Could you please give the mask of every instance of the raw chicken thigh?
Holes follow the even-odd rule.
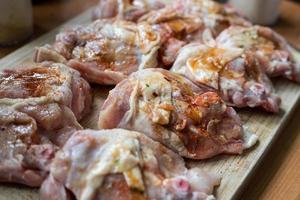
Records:
[[[140,18],[139,21],[146,21],[152,24],[158,24],[162,23],[165,24],[169,24],[171,28],[175,30],[179,28],[178,23],[176,23],[178,19],[186,19],[193,23],[197,22],[202,24],[202,31],[206,29],[210,30],[213,36],[217,36],[221,31],[227,28],[231,25],[251,26],[251,23],[237,13],[234,9],[227,5],[222,5],[214,1],[210,0],[178,0],[173,3],[159,10],[154,10]]]
[[[143,16],[138,20],[141,22],[146,22],[152,25],[155,30],[160,33],[163,43],[161,50],[162,58],[162,63],[167,66],[172,65],[181,47],[190,42],[195,41],[205,42],[215,37],[223,30],[232,25],[241,25],[248,26],[251,24],[240,16],[232,9],[229,7],[225,7],[215,2],[208,0],[185,0],[187,1],[180,0],[159,10],[154,10]]]
[[[225,102],[229,105],[236,107],[260,107],[269,112],[278,112],[279,110],[281,101],[279,97],[274,94],[274,90],[271,82],[262,68],[260,60],[253,54],[250,53],[244,54],[242,49],[236,48],[223,48],[196,43],[192,43],[181,49],[181,50],[171,70],[171,71],[185,76],[196,83],[201,85],[204,84],[217,90]]]
[[[74,131],[82,129],[81,125],[76,121],[87,114],[90,109],[91,101],[91,93],[90,88],[87,82],[81,78],[78,72],[61,64],[44,63],[28,68],[5,70],[0,76],[0,141],[1,145],[0,150],[0,182],[12,182],[24,184],[31,186],[39,186],[45,177],[49,168],[49,164],[59,146],[62,146]]]
[[[56,155],[51,167],[50,175],[43,184],[41,188],[41,199],[46,200],[53,200],[76,199],[80,200],[99,199],[124,200],[149,199],[157,200],[170,199],[187,199],[195,200],[214,199],[212,194],[213,188],[220,183],[220,178],[212,173],[207,173],[195,168],[189,170],[185,167],[184,160],[178,155],[163,146],[140,133],[121,129],[95,131],[91,130],[78,131],[70,138],[63,148]]]
[[[265,70],[268,76],[272,77],[277,76],[282,76],[295,81],[300,81],[300,64],[295,61],[293,55],[292,51],[292,47],[288,44],[284,38],[277,33],[271,29],[267,27],[255,26],[246,27],[236,26],[232,26],[221,33],[216,39],[218,46],[226,48],[241,48],[245,53],[249,52],[255,54],[260,61],[262,66]]]
[[[143,15],[151,10],[155,10],[163,7],[166,5],[160,0],[100,0],[98,5],[94,11],[93,14],[93,19],[98,19],[113,18],[113,17],[130,21],[136,21]]]
[[[91,24],[67,30],[57,35],[55,43],[51,46],[47,45],[43,47],[38,48],[35,55],[35,61],[39,62],[44,61],[53,61],[65,63],[69,66],[77,70],[90,82],[107,85],[112,85],[116,84],[125,78],[130,74],[140,69],[157,67],[157,55],[160,44],[160,38],[159,34],[155,33],[150,25],[143,23],[136,24],[132,22],[122,21],[117,21],[97,20]]]
[[[127,79],[118,84],[110,93],[100,112],[99,119],[99,128],[103,129],[116,128],[117,127],[141,132],[168,147],[182,156],[194,159],[205,159],[222,153],[239,154],[245,149],[254,144],[257,138],[255,135],[249,135],[245,133],[242,127],[240,119],[234,110],[226,105],[217,93],[207,87],[201,85],[197,86],[187,79],[166,70],[160,69],[148,69],[141,70],[133,74]]]
[[[109,18],[117,16],[118,19],[125,19],[134,21],[145,22],[151,25],[155,32],[159,33],[161,40],[161,45],[159,53],[161,62],[166,68],[173,64],[180,49],[186,44],[192,41],[206,41],[217,36],[221,31],[232,25],[238,25],[249,26],[250,22],[247,21],[242,17],[233,9],[227,5],[225,6],[222,5],[210,0],[189,0],[161,1],[164,3],[157,3],[160,1],[140,1],[136,0],[132,1],[124,1],[109,0],[105,1],[100,1],[95,13],[98,13],[98,18]]]
[[[1,105],[0,108],[0,141],[1,145],[0,150],[0,182],[10,182],[23,184],[34,187],[40,186],[46,175],[46,171],[49,171],[48,166],[56,151],[57,147],[37,133],[38,128],[35,119],[25,113],[16,111],[16,110],[7,106]]]

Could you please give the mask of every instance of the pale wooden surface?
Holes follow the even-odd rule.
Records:
[[[221,185],[217,190],[217,196],[221,199],[229,199],[237,190],[242,191],[240,199],[299,199],[300,190],[299,153],[300,136],[299,138],[300,126],[298,120],[300,117],[300,111],[297,107],[296,113],[292,115],[291,122],[287,123],[287,126],[283,126],[281,122],[287,115],[283,112],[279,115],[273,116],[262,113],[246,111],[242,111],[242,117],[246,123],[252,130],[260,135],[260,144],[252,151],[248,152],[242,156],[234,157],[223,156],[209,161],[208,163],[204,164],[204,168],[210,168],[217,171],[222,172],[224,178]],[[291,2],[284,2],[282,16],[280,21],[274,28],[282,34],[288,37],[288,40],[300,48],[299,35],[300,37],[300,7]],[[13,65],[17,62],[30,59],[31,55],[32,47],[43,44],[50,41],[55,33],[52,33],[40,39],[33,44],[0,61],[0,67]],[[281,85],[279,82],[276,88],[280,90],[280,94],[284,97],[284,101],[283,110],[288,111],[295,102],[300,93],[299,87],[293,84],[283,81]],[[36,191],[32,191],[23,187],[16,189],[10,186],[0,187],[0,199],[37,199]],[[271,147],[261,164],[257,166],[257,170],[252,175],[245,189],[241,187],[244,182],[247,171],[254,167],[255,161],[261,154],[263,149],[267,147],[269,142],[274,134],[274,129],[282,128],[279,138]],[[75,23],[81,23],[90,17],[87,15],[75,20]],[[101,104],[100,99],[104,99],[104,95],[95,101],[97,105]],[[56,23],[45,24],[45,30]],[[0,49],[0,56],[6,53]],[[74,0],[78,6],[78,0]],[[214,165],[212,168],[209,165]]]

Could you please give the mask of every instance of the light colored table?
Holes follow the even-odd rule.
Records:
[[[285,129],[283,130],[278,139],[273,145],[262,162],[258,167],[241,195],[240,199],[246,200],[267,199],[300,200],[300,105],[299,105]],[[99,0],[49,0],[44,2],[34,5],[34,10],[35,32],[32,38],[33,39],[46,32],[47,32],[68,19],[73,17],[92,5],[93,5]],[[273,28],[284,36],[295,46],[300,49],[300,5],[289,1],[284,1],[282,4],[281,16],[278,22]],[[0,58],[20,47],[20,46],[5,48],[0,48]]]

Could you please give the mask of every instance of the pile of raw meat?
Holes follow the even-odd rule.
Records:
[[[253,25],[228,5],[222,5],[210,0],[176,0],[169,4],[164,1],[154,0],[101,0],[93,14],[94,21],[87,25],[80,25],[63,31],[56,36],[55,42],[37,48],[34,57],[34,64],[25,68],[7,69],[0,74],[0,182],[18,183],[33,187],[40,187],[40,195],[42,200],[65,200],[69,199],[88,200],[101,199],[132,200],[136,199],[171,200],[195,200],[214,199],[213,190],[220,182],[220,176],[197,168],[187,168],[184,159],[203,160],[221,154],[239,154],[256,143],[258,137],[244,130],[240,118],[234,109],[247,107],[260,109],[276,114],[280,109],[281,98],[275,94],[270,78],[281,76],[296,82],[300,81],[300,65],[294,59],[291,48],[281,36],[269,28]],[[101,85],[114,85],[100,111],[97,130],[84,129],[80,124],[80,120],[91,113],[93,99],[90,83]]]

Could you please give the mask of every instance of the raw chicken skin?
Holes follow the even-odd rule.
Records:
[[[156,31],[160,33],[163,42],[162,51],[162,63],[167,66],[171,66],[174,62],[180,48],[186,44],[193,41],[206,42],[217,36],[221,31],[232,25],[241,25],[248,26],[251,24],[236,13],[234,10],[227,6],[223,6],[210,0],[202,0],[198,1],[192,0],[179,0],[159,10],[154,10],[143,16],[139,20],[139,22],[146,22],[152,25]]]
[[[157,56],[160,45],[160,36],[154,32],[151,26],[145,23],[134,24],[133,22],[121,21],[98,20],[88,25],[76,27],[65,31],[57,35],[55,43],[51,46],[47,45],[43,47],[38,48],[35,55],[35,61],[39,62],[44,61],[53,61],[65,63],[69,66],[79,71],[84,78],[91,82],[107,85],[112,85],[116,84],[125,78],[130,74],[140,69],[157,67]]]
[[[57,148],[49,142],[43,142],[40,145],[42,138],[37,133],[37,125],[34,119],[25,113],[19,112],[9,107],[1,105],[0,108],[0,142],[1,146],[0,151],[0,182],[10,182],[19,183],[34,187],[40,186],[46,175],[51,158],[52,159]]]
[[[77,121],[89,112],[91,104],[91,92],[88,83],[81,78],[78,72],[61,64],[44,63],[35,65],[29,68],[25,68],[10,70],[5,70],[0,76],[0,145],[0,182],[11,182],[24,184],[30,186],[40,186],[49,169],[49,165],[53,157],[59,146],[62,146],[74,131],[82,129],[81,125]]]
[[[166,5],[160,0],[100,0],[98,5],[94,11],[93,14],[93,19],[98,19],[113,18],[113,17],[130,21],[136,21],[143,15],[147,13],[151,10],[155,10],[163,7]]]
[[[46,102],[51,102],[55,101],[70,108],[73,112],[78,120],[79,120],[89,112],[92,100],[90,86],[80,75],[77,71],[69,68],[65,65],[56,63],[46,63],[33,64],[33,67],[11,70],[5,70],[0,76],[0,103],[5,102],[3,103],[14,104],[20,102],[24,103],[32,101],[41,103]]]
[[[245,139],[245,134],[242,127],[240,119],[234,110],[226,105],[216,92],[204,86],[197,86],[187,79],[183,77],[162,69],[148,69],[141,70],[133,74],[127,79],[118,84],[110,93],[101,110],[99,116],[99,129],[106,129],[118,127],[141,132],[168,147],[182,156],[194,159],[206,159],[221,153],[240,154],[246,147],[248,143]],[[255,143],[257,137],[253,135],[250,137],[251,143]]]
[[[278,112],[280,107],[281,100],[274,92],[272,84],[261,65],[263,64],[260,61],[255,55],[250,53],[244,54],[242,49],[236,48],[222,48],[214,46],[210,46],[198,43],[192,43],[182,48],[171,70],[171,71],[185,76],[196,83],[201,85],[204,84],[212,88],[216,89],[227,104],[236,107],[260,107],[269,112]]]
[[[103,1],[100,1],[99,6],[96,8],[97,18],[111,18],[124,19],[132,21],[145,22],[151,25],[155,32],[159,33],[161,40],[161,44],[159,54],[160,61],[164,66],[166,68],[172,66],[178,54],[179,49],[191,41],[208,41],[218,35],[223,30],[232,25],[238,25],[249,26],[250,22],[247,21],[242,17],[233,9],[227,5],[225,6],[222,5],[210,0],[180,0],[158,3],[159,1],[136,0],[132,1],[124,0],[107,0]]]
[[[197,22],[202,24],[202,28],[210,30],[215,37],[222,31],[231,25],[235,25],[248,26],[252,24],[246,20],[235,11],[234,9],[227,5],[222,5],[215,2],[211,0],[178,0],[173,3],[159,10],[154,10],[140,18],[139,21],[146,21],[152,24],[166,23],[170,25],[176,31],[178,24],[174,27],[174,23],[179,19],[183,20],[190,19],[189,21],[193,23]]]
[[[288,44],[284,38],[275,32],[271,29],[267,27],[258,26],[244,27],[236,26],[232,26],[221,33],[216,39],[218,46],[228,48],[241,48],[245,53],[250,52],[256,55],[259,60],[260,58],[261,65],[265,70],[269,77],[282,76],[291,80],[299,82],[300,80],[300,64],[296,62],[294,57],[291,51],[292,47]]]
[[[195,168],[189,170],[185,167],[184,160],[178,155],[163,146],[140,133],[121,129],[95,131],[91,130],[78,131],[70,138],[63,148],[56,155],[51,167],[50,175],[43,184],[40,191],[41,199],[48,200],[56,200],[73,199],[72,196],[79,200],[102,199],[120,200],[149,199],[157,200],[170,199],[187,199],[196,200],[213,199],[213,188],[220,183],[220,178],[212,173],[207,173]]]
[[[211,0],[174,0],[176,1],[148,0],[100,0],[98,5],[94,11],[93,16],[94,19],[116,18],[131,21],[147,21],[153,24],[166,23],[170,23],[170,27],[177,29],[180,25],[179,24],[175,25],[177,20],[181,20],[192,23],[197,21],[203,23],[204,26],[212,31],[215,36],[221,31],[230,25],[238,25],[249,26],[251,23],[246,20],[236,12],[233,8],[228,5],[223,5]],[[188,24],[184,25],[188,27]]]

